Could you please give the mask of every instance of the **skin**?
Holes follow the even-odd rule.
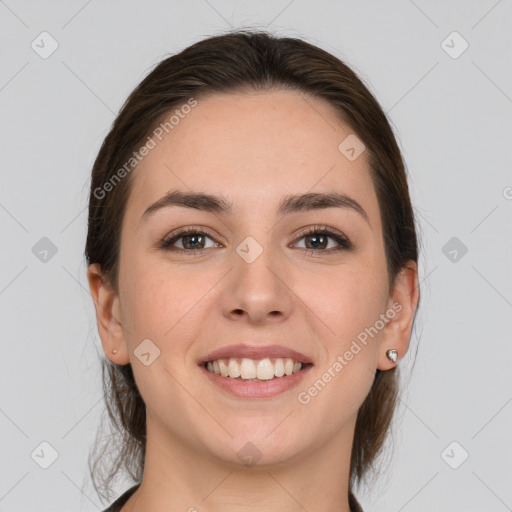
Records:
[[[376,369],[387,370],[395,366],[384,353],[394,347],[402,359],[409,346],[414,312],[419,298],[416,263],[408,262],[393,290],[389,289],[379,208],[365,153],[350,162],[337,147],[352,131],[341,124],[330,104],[290,90],[254,93],[207,96],[145,157],[137,169],[122,226],[118,294],[103,281],[98,265],[89,266],[88,278],[96,309],[99,335],[107,358],[121,366],[130,362],[147,410],[146,467],[141,487],[122,508],[122,512],[198,509],[218,512],[323,510],[349,512],[348,497],[349,465],[357,412],[370,389]],[[312,357],[314,367],[298,386],[270,399],[246,399],[229,396],[208,381],[197,366],[197,360],[212,350],[240,342],[286,345]],[[308,389],[351,345],[356,336],[374,323],[396,301],[403,307],[322,390],[306,406],[298,402],[297,394]],[[223,195],[235,204],[233,216],[172,206],[156,212],[145,221],[139,221],[145,209],[168,192],[175,189]],[[334,191],[347,194],[361,204],[368,216],[369,223],[354,210],[337,208],[310,210],[277,217],[274,210],[285,194]],[[157,248],[160,241],[178,229],[190,225],[209,229],[202,255],[186,255]],[[353,249],[327,253],[337,242],[329,237],[329,245],[314,249],[311,237],[297,236],[300,228],[324,224],[342,233],[355,245]],[[248,264],[235,250],[248,235],[254,238],[264,250],[254,262]],[[160,355],[149,367],[142,364],[133,351],[147,338],[160,350]],[[251,441],[262,455],[252,467],[242,465],[236,453]],[[173,244],[179,249],[187,242],[182,237]],[[319,254],[307,255],[305,246]]]

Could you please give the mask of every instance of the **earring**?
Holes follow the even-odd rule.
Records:
[[[114,354],[118,353],[117,352],[117,349],[115,349],[111,352]]]
[[[395,349],[391,349],[386,352],[386,355],[390,361],[394,362],[392,363],[396,362],[398,355],[397,351]]]

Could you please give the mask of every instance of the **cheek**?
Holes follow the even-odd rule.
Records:
[[[126,292],[123,300],[125,305],[125,315],[132,326],[131,335],[136,337],[140,334],[144,334],[145,338],[157,338],[162,335],[165,323],[169,329],[172,318],[169,317],[169,311],[167,307],[167,303],[171,298],[169,295],[169,287],[164,286],[161,278],[155,270],[150,267],[144,268],[140,267],[131,271],[125,278],[125,288]],[[132,338],[132,342],[137,341]]]
[[[124,277],[123,315],[129,323],[127,342],[130,347],[133,372],[141,394],[149,409],[157,411],[175,407],[183,407],[182,399],[177,382],[184,382],[188,377],[184,361],[188,346],[195,337],[194,328],[201,323],[197,316],[199,309],[194,307],[207,290],[192,283],[190,278],[175,270],[171,273],[168,266],[161,264],[148,264],[148,258],[141,255],[140,260],[132,259],[130,268],[126,267]],[[147,366],[142,358],[142,353],[149,353]]]
[[[359,265],[355,268],[341,267],[338,271],[314,275],[305,272],[300,279],[299,296],[316,315],[318,320],[324,323],[326,333],[330,333],[329,337],[341,346],[345,344],[367,327],[374,324],[379,317],[386,302],[386,283],[384,275],[380,275],[374,267]]]
[[[367,267],[352,271],[345,268],[327,278],[308,280],[318,284],[315,294],[309,296],[305,303],[315,314],[315,322],[318,339],[325,349],[316,374],[300,391],[299,402],[314,411],[315,416],[328,418],[324,426],[334,432],[338,431],[340,425],[356,414],[371,388],[374,379],[378,355],[380,331],[376,333],[372,328],[379,319],[383,309],[387,292],[385,279],[371,268]],[[303,290],[311,289],[305,276],[303,280]]]
[[[125,294],[123,298],[125,315],[131,326],[132,343],[136,342],[138,338],[153,338],[162,350],[172,341],[172,346],[176,347],[177,342],[188,338],[185,334],[201,323],[198,317],[209,302],[208,293],[219,279],[217,275],[210,272],[187,268],[181,268],[177,265],[172,266],[163,262],[154,262],[148,264],[149,258],[142,255],[138,258],[133,258],[129,269],[127,268],[124,276]]]

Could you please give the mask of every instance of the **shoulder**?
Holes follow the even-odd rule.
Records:
[[[106,509],[102,512],[119,512],[121,508],[127,501],[132,494],[139,488],[140,484],[136,484],[136,485],[127,490],[127,491],[118,498]]]

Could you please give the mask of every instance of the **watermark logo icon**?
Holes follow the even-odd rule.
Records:
[[[442,248],[442,252],[448,259],[454,263],[458,263],[462,258],[468,251],[468,247],[457,237],[452,237]]]
[[[46,237],[42,237],[32,248],[32,252],[42,263],[46,263],[51,260],[57,252],[58,248],[50,239]]]
[[[31,458],[43,469],[47,469],[56,461],[59,456],[57,451],[49,442],[43,441],[33,450],[31,454]]]
[[[247,442],[237,453],[238,458],[244,465],[248,466],[252,466],[258,462],[261,459],[262,455],[261,451],[251,442]]]
[[[338,149],[349,161],[353,161],[357,159],[365,150],[365,146],[361,140],[354,134],[350,134],[339,144]]]
[[[462,36],[459,32],[453,31],[441,42],[441,46],[444,51],[453,59],[457,59],[466,51],[469,46],[469,43]]]
[[[263,251],[263,249],[261,246],[253,237],[250,236],[246,238],[237,246],[236,251],[247,263],[251,263],[255,261],[259,257]]]
[[[151,365],[160,355],[160,349],[149,339],[145,339],[138,345],[134,351],[134,355],[146,366]]]
[[[47,32],[43,31],[32,41],[31,46],[34,51],[43,59],[48,59],[57,49],[59,45],[57,41]]]
[[[441,457],[452,469],[456,469],[460,467],[467,459],[469,455],[462,445],[461,445],[456,441],[452,441],[441,453]]]

